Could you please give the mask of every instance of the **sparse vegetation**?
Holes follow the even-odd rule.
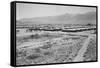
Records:
[[[39,58],[41,56],[38,54],[33,54],[28,56],[27,55],[27,59],[32,60]]]
[[[69,62],[73,62],[74,58],[78,55],[78,53],[81,49],[83,46],[83,44],[87,41],[84,41],[88,38],[88,34],[86,32],[82,31],[77,33],[78,32],[65,32],[67,31],[63,32],[51,31],[42,32],[42,29],[40,32],[39,29],[36,33],[36,29],[34,33],[30,35],[30,32],[29,35],[25,36],[20,36],[22,37],[17,36],[17,50],[16,52],[17,56],[16,54],[17,60],[17,65],[32,64],[37,64],[54,63],[60,63]],[[84,61],[87,61],[96,60],[96,40],[93,38],[92,38],[89,43],[86,51],[84,55]],[[90,36],[92,34],[88,32]],[[92,35],[95,35],[96,31],[95,33]],[[32,33],[33,29],[31,32]],[[20,34],[19,32],[18,34]],[[92,25],[91,26],[92,28]]]

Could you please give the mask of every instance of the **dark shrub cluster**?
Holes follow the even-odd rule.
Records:
[[[32,54],[28,56],[27,55],[27,59],[32,60],[36,59],[40,57],[42,57],[38,54]]]

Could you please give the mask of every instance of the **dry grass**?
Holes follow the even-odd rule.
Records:
[[[84,43],[84,40],[87,38],[79,37],[74,37],[73,39],[71,35],[71,39],[69,36],[68,38],[66,37],[62,38],[62,40],[46,42],[43,44],[43,46],[37,48],[33,48],[29,49],[25,48],[25,50],[17,51],[18,53],[16,54],[18,54],[17,58],[17,65],[20,64],[20,65],[27,64],[39,64],[54,63],[59,63],[68,62],[72,62],[74,58],[77,54],[79,50],[82,46],[82,43]],[[19,55],[23,55],[24,56],[19,56]],[[25,54],[25,55],[22,54],[26,53]],[[19,59],[20,57],[20,60],[18,60]],[[70,39],[70,43],[69,41]]]

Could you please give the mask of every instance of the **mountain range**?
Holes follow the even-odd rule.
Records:
[[[25,25],[29,24],[27,25],[38,24],[86,24],[91,23],[92,24],[96,24],[96,12],[86,12],[88,13],[80,14],[69,14],[67,13],[62,15],[52,16],[41,17],[31,18],[26,18],[18,20],[17,21],[17,25]]]

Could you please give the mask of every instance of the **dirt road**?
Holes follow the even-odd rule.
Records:
[[[78,54],[74,59],[73,61],[76,62],[76,61],[80,62],[78,61],[83,61],[83,56],[87,49],[90,39],[93,38],[93,35],[89,35],[87,39],[86,38],[84,45],[83,43],[83,47],[79,50]]]

